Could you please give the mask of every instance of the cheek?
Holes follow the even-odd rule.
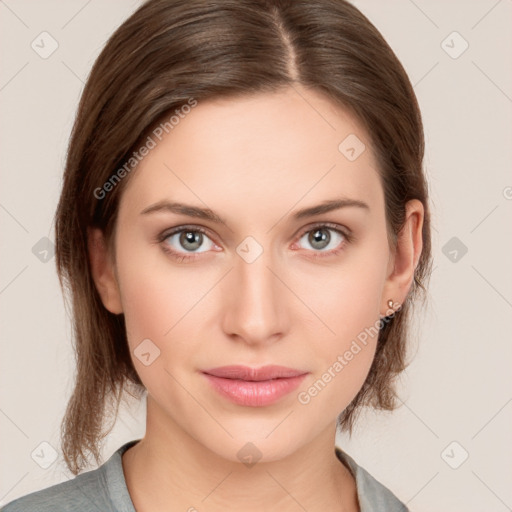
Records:
[[[311,324],[311,340],[315,353],[315,374],[311,375],[301,388],[298,398],[299,403],[309,408],[311,414],[325,414],[327,409],[331,413],[338,414],[351,402],[364,383],[374,358],[380,326],[380,315],[382,287],[384,282],[388,255],[376,247],[347,260],[335,272],[331,267],[324,274],[316,273],[316,279],[309,279],[303,282],[301,295],[308,298],[308,306],[322,319]]]
[[[346,280],[343,281],[344,288],[342,292],[332,284],[327,290],[321,302],[321,312],[322,318],[329,329],[321,329],[322,335],[312,337],[315,361],[314,371],[303,384],[297,396],[298,403],[313,417],[335,417],[349,405],[361,388],[367,376],[374,358],[379,330],[378,299],[374,284],[370,278],[367,282]]]
[[[129,341],[132,346],[146,338],[152,339],[156,342],[164,337],[166,332],[173,327],[174,317],[171,312],[181,309],[177,294],[171,295],[161,281],[156,279],[152,272],[146,267],[143,271],[139,268],[120,276],[122,287],[122,300],[127,332]]]
[[[158,344],[173,336],[176,326],[179,331],[181,320],[188,321],[189,315],[194,313],[194,307],[209,289],[207,277],[172,266],[160,250],[137,239],[132,240],[127,235],[118,245],[118,259],[117,266],[121,292],[121,297],[128,337],[131,345],[137,343],[146,338],[154,339]]]
[[[137,373],[147,391],[160,405],[164,404],[182,412],[184,417],[194,417],[199,412],[193,407],[193,403],[178,383],[183,382],[194,370],[193,364],[196,348],[193,342],[194,336],[187,327],[199,320],[194,317],[195,311],[193,306],[198,299],[180,291],[186,288],[183,277],[161,274],[151,265],[135,267],[133,261],[124,268],[124,273],[119,275],[122,286],[122,297],[128,343],[130,348],[131,358]]]
[[[204,308],[214,294],[208,293],[219,279],[217,274],[197,268],[193,270],[172,265],[161,251],[151,246],[137,247],[136,240],[130,241],[128,236],[118,242],[118,256],[117,267],[128,342],[133,363],[138,374],[147,389],[156,393],[161,388],[170,392],[175,384],[169,374],[175,376],[180,382],[196,371],[200,340],[205,339],[204,333],[206,320]],[[150,361],[157,354],[153,364],[146,365],[144,359],[139,357],[140,353],[149,354]]]
[[[185,315],[183,295],[181,291],[183,283],[178,280],[170,280],[160,268],[161,264],[156,256],[160,254],[149,244],[143,245],[141,241],[120,229],[116,241],[117,251],[117,271],[128,342],[132,359],[136,370],[146,387],[150,389],[152,380],[156,377],[156,369],[163,370],[165,340],[173,335],[173,327],[181,316]],[[176,344],[174,350],[179,351],[185,344]]]
[[[354,338],[361,332],[375,324],[380,318],[382,295],[388,255],[373,243],[373,246],[352,252],[336,266],[332,265],[321,268],[306,267],[298,272],[292,285],[307,307],[314,315],[306,314],[305,318],[311,318],[321,336],[321,347],[325,347],[327,352],[344,348],[344,343]]]

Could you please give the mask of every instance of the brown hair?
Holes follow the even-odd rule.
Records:
[[[423,248],[409,295],[399,312],[387,321],[380,330],[375,358],[365,383],[351,404],[339,416],[338,427],[351,432],[356,414],[364,404],[390,410],[396,406],[395,377],[406,367],[405,354],[411,305],[419,292],[426,292],[425,283],[431,272],[430,221],[427,186],[422,167],[424,140],[420,111],[414,93],[405,71],[379,32],[359,10],[344,0],[220,0],[214,3],[197,0],[148,0],[115,31],[94,64],[82,94],[69,144],[62,191],[56,214],[56,263],[62,288],[68,290],[72,300],[75,352],[77,369],[75,385],[61,427],[63,456],[70,470],[77,475],[88,462],[88,452],[100,463],[99,443],[113,427],[105,431],[104,418],[116,415],[125,391],[139,399],[145,390],[132,364],[127,342],[123,315],[112,315],[103,305],[92,280],[87,251],[87,227],[100,227],[111,241],[120,198],[129,176],[119,181],[100,199],[97,192],[127,161],[148,132],[162,119],[189,101],[275,91],[297,83],[325,94],[330,100],[353,113],[370,136],[382,179],[390,243],[394,243],[404,222],[405,202],[416,197],[424,205]]]

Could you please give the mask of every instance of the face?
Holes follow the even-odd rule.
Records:
[[[388,278],[393,265],[393,253],[387,241],[383,191],[368,135],[351,116],[314,91],[289,89],[278,93],[259,94],[251,97],[200,102],[168,132],[139,164],[122,195],[115,235],[115,275],[119,294],[119,307],[124,314],[134,366],[148,391],[148,423],[164,425],[171,431],[183,432],[212,451],[232,461],[238,460],[237,452],[249,441],[258,447],[265,461],[280,459],[313,441],[327,429],[334,429],[336,419],[361,388],[374,357],[380,316],[385,315],[390,292]],[[260,374],[260,383],[205,376],[205,370],[234,365],[256,368],[274,364],[292,369],[299,377],[271,380]],[[335,207],[321,211],[305,211],[321,204]]]

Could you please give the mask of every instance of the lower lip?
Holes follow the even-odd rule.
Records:
[[[283,378],[261,381],[249,381],[223,378],[214,376],[208,374],[204,374],[216,391],[236,404],[246,406],[259,407],[269,405],[277,401],[297,388],[307,374],[300,375],[295,377]]]

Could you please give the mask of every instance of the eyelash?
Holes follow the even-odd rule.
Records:
[[[343,251],[346,245],[352,243],[354,236],[345,230],[340,229],[338,225],[326,222],[313,225],[303,230],[297,238],[298,242],[304,235],[321,228],[333,231],[342,236],[344,239],[337,248],[329,251],[313,251],[313,258],[323,258],[337,255]],[[200,226],[190,226],[184,225],[165,231],[158,236],[157,242],[161,244],[164,251],[179,262],[195,260],[198,253],[179,253],[169,247],[169,245],[164,243],[168,238],[175,234],[189,231],[202,233],[211,239],[206,230]]]

